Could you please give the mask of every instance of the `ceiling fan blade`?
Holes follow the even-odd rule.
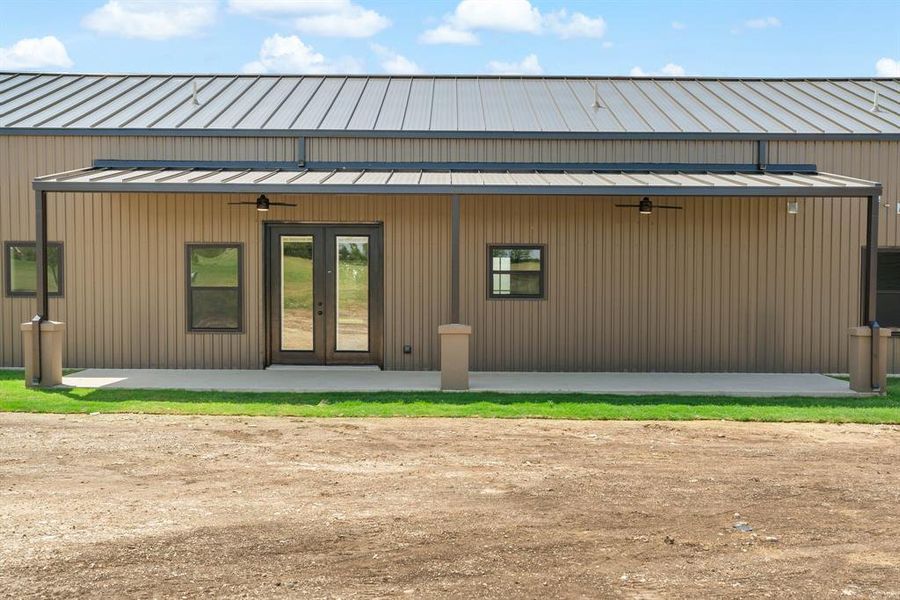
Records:
[[[640,205],[636,204],[617,204],[614,206],[618,207],[629,208],[640,208]]]
[[[256,205],[256,202],[248,202],[244,201],[246,202],[230,202],[229,205]]]
[[[683,208],[682,206],[666,205],[654,205],[654,208],[665,209],[669,209],[682,210]]]
[[[293,203],[273,202],[270,201],[269,204],[275,206],[281,206],[296,207],[297,205]]]

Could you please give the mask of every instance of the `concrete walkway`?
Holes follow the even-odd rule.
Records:
[[[524,393],[576,392],[600,394],[642,394],[761,396],[861,396],[849,390],[848,382],[816,374],[674,373],[551,373],[477,372],[471,374],[471,390]],[[382,371],[374,368],[338,367],[298,367],[261,370],[220,370],[88,369],[64,377],[64,385],[94,388],[167,389],[230,391],[328,392],[397,391],[437,391],[439,387],[439,372]]]

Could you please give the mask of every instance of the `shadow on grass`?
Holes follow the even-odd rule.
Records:
[[[871,408],[900,409],[900,378],[895,378],[889,384],[888,395],[879,397],[771,397],[656,395],[627,395],[568,393],[527,393],[523,394],[490,392],[307,392],[300,393],[280,392],[226,392],[183,390],[58,388],[49,390],[35,389],[24,391],[24,381],[21,393],[47,399],[60,398],[76,401],[109,402],[165,402],[191,404],[294,405],[299,406],[338,405],[342,403],[397,404],[408,405],[426,403],[434,405],[457,406],[488,404],[507,406],[527,404],[556,405],[603,405],[626,407],[654,406],[659,405],[692,407],[715,406],[719,407],[802,408],[841,408],[852,409]],[[21,372],[0,370],[0,381],[23,381]]]

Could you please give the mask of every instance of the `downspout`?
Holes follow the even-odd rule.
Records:
[[[451,208],[451,279],[450,286],[451,290],[450,305],[450,309],[451,317],[450,322],[456,324],[460,323],[460,200],[458,195],[453,195],[450,200]]]
[[[760,173],[764,173],[767,170],[768,164],[767,140],[757,140],[757,169]]]
[[[872,391],[881,392],[879,372],[880,327],[877,321],[877,284],[878,250],[878,230],[880,195],[873,195],[868,197],[867,245],[866,249],[867,271],[866,282],[867,286],[866,295],[866,314],[871,332],[870,364],[871,370],[871,385]]]
[[[41,190],[35,190],[35,212],[36,234],[35,240],[36,258],[36,284],[35,288],[36,304],[36,313],[31,322],[33,339],[32,343],[33,377],[32,381],[33,385],[40,385],[42,378],[41,324],[49,318],[48,269],[47,238],[47,222],[46,213],[47,205],[46,192]]]

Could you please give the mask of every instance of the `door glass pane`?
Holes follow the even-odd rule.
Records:
[[[313,236],[281,236],[281,350],[310,351],[314,350],[314,341],[313,262]]]
[[[336,351],[369,351],[369,236],[337,236],[336,293]]]

